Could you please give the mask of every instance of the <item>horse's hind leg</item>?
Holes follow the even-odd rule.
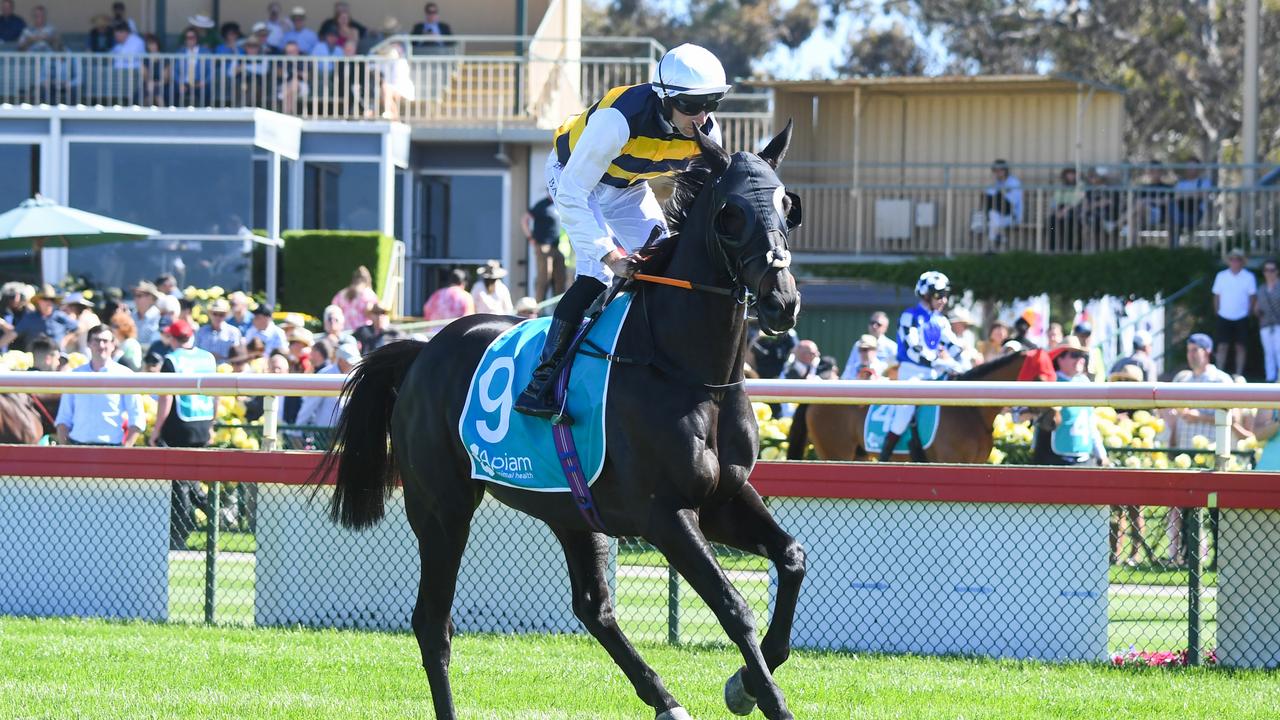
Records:
[[[701,526],[708,539],[767,558],[774,564],[778,575],[778,584],[772,617],[760,646],[770,672],[786,661],[790,652],[790,640],[795,611],[805,573],[805,553],[802,545],[778,525],[754,488],[744,484],[742,491],[726,504],[712,508],[704,508],[701,514]],[[730,678],[726,686],[726,703],[734,714],[746,715],[754,708],[756,689],[743,668]]]
[[[748,677],[752,677],[752,687],[757,690],[757,701],[763,714],[770,720],[793,720],[794,716],[788,709],[780,689],[774,681],[756,638],[752,611],[716,561],[713,550],[700,530],[697,512],[684,507],[666,514],[655,508],[646,538],[662,551],[668,560],[690,584],[714,613],[729,637],[738,647],[744,659]]]
[[[607,538],[599,533],[553,529],[564,550],[570,575],[574,612],[588,630],[604,648],[630,681],[640,699],[655,710],[663,720],[687,717],[667,690],[654,670],[643,660],[617,624],[612,596],[604,573],[609,545]]]
[[[423,666],[428,677],[436,718],[440,720],[454,720],[455,714],[449,677],[451,642],[454,631],[451,612],[457,577],[469,532],[469,526],[474,507],[464,506],[456,508],[438,507],[428,514],[418,516],[412,524],[419,541],[421,572],[417,601],[412,616],[412,626],[421,651]]]

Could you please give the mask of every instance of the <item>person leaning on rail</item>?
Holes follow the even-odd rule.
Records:
[[[1106,466],[1110,464],[1104,443],[1094,421],[1093,407],[1055,407],[1046,409],[1037,419],[1033,450],[1033,463],[1045,465],[1089,465]],[[1089,354],[1074,335],[1050,352],[1058,382],[1089,382],[1088,369]]]
[[[132,446],[135,440],[146,428],[146,417],[140,395],[105,394],[66,394],[62,396],[55,421],[57,444]],[[98,325],[87,332],[90,361],[72,372],[86,373],[133,374],[130,369],[112,360],[115,342],[113,331],[105,325]]]

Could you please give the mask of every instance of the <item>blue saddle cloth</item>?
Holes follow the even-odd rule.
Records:
[[[911,440],[916,429],[920,431],[922,449],[928,449],[935,440],[939,422],[939,406],[918,406],[915,411],[914,423],[908,427],[895,446],[894,454],[905,454],[910,452]],[[863,447],[870,454],[879,453],[883,447],[885,436],[888,432],[895,407],[891,405],[873,405],[868,408],[864,422]]]
[[[513,411],[515,399],[526,385],[539,361],[551,318],[539,318],[519,323],[491,342],[472,377],[458,430],[470,457],[472,478],[528,490],[547,492],[569,492],[569,488],[556,450],[550,420],[529,416]],[[582,352],[594,347],[612,354],[631,304],[632,295],[624,292],[612,301],[590,331],[573,362],[568,391],[567,411],[574,420],[571,431],[588,485],[597,479],[603,466],[605,450],[605,411],[611,362]]]

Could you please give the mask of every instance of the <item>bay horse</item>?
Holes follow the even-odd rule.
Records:
[[[801,299],[789,268],[788,233],[799,220],[799,198],[786,192],[775,172],[791,139],[791,123],[757,155],[740,152],[731,155],[700,132],[696,137],[699,153],[675,180],[675,190],[664,207],[671,233],[641,270],[719,290],[702,292],[659,284],[635,283],[633,306],[620,332],[614,356],[632,359],[612,367],[607,395],[607,449],[603,471],[590,490],[608,535],[642,537],[654,545],[707,603],[745,661],[725,684],[725,702],[732,712],[746,715],[757,705],[770,720],[793,719],[772,673],[790,654],[791,627],[805,569],[805,551],[774,519],[748,480],[758,452],[757,425],[742,379],[746,342],[746,298],[751,295],[762,331],[781,334],[795,325]],[[365,528],[383,518],[385,500],[400,481],[408,520],[419,542],[420,583],[412,620],[437,719],[453,720],[455,711],[448,673],[453,629],[450,610],[472,516],[484,494],[546,523],[562,545],[567,562],[575,614],[609,654],[659,720],[690,717],[619,629],[606,573],[609,544],[605,535],[594,530],[569,493],[534,492],[473,479],[458,428],[472,376],[488,345],[518,319],[475,314],[449,324],[428,342],[404,341],[385,346],[366,357],[343,385],[347,402],[319,473],[337,472],[329,515],[346,528]],[[757,642],[753,613],[717,563],[710,541],[769,558],[776,567],[778,582],[772,617],[762,641]]]
[[[52,409],[46,409],[50,402],[43,396],[39,399],[32,395],[21,393],[0,394],[0,444],[38,444],[45,435],[55,433],[53,419],[56,415],[59,396],[52,396],[54,401]],[[43,399],[43,404],[37,404]]]
[[[866,459],[868,453],[863,446],[865,421],[870,405],[802,405],[796,409],[788,436],[787,459],[803,459],[808,445],[812,442],[819,460],[852,461]],[[938,424],[934,443],[924,451],[927,462],[985,464],[994,445],[992,434],[995,418],[1004,409],[999,407],[940,406]],[[955,377],[952,381],[1015,381],[1021,379],[1054,380],[1052,365],[1044,365],[1048,355],[1039,350],[1020,350],[979,365]]]

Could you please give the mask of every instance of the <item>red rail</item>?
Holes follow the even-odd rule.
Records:
[[[1233,508],[1280,509],[1280,473],[1110,469],[1102,470],[1039,467],[760,462],[752,475],[752,483],[764,496],[880,500],[1114,505],[1215,506]],[[314,452],[262,452],[216,449],[196,450],[182,449],[0,446],[0,474],[16,476],[255,482],[306,485],[321,456]]]

